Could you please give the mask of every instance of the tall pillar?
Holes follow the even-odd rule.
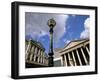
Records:
[[[36,61],[36,59],[37,53],[36,55],[37,51],[37,47],[35,47],[35,51],[34,55],[35,53],[34,57],[34,61]]]
[[[76,51],[78,58],[80,65],[82,65],[82,64],[79,54],[77,48]]]
[[[74,66],[74,64],[72,64],[74,62],[73,59],[71,58],[70,53],[68,53],[68,58],[69,60],[68,59],[70,66]],[[72,62],[72,63],[71,63]]]
[[[40,58],[39,62],[41,63],[41,49],[40,52]]]
[[[31,45],[31,41],[29,41],[28,44],[27,48],[25,52],[25,59],[27,60],[29,52],[28,54],[29,50],[30,52]]]
[[[44,65],[46,61],[45,57],[45,53],[44,55]]]
[[[43,50],[42,53],[42,65],[43,63],[44,56],[43,55]]]
[[[69,53],[67,53],[68,57],[69,67],[70,65],[70,60],[69,62],[70,58]]]
[[[38,64],[40,60],[40,48],[38,51],[38,55],[37,53],[38,57]]]
[[[90,53],[88,48],[89,47],[85,46],[88,53],[89,54]]]
[[[41,52],[41,64],[42,62],[42,57],[43,59],[42,54],[42,49]]]
[[[64,63],[66,67],[67,65],[66,54],[64,54]]]
[[[73,52],[72,50],[72,55],[75,67],[76,66],[77,66],[75,57]]]
[[[35,49],[35,53],[37,56],[37,46]]]
[[[42,65],[43,63],[43,50],[42,52]]]
[[[32,58],[34,62],[35,60],[35,56],[36,58],[35,51],[36,47],[34,45],[34,50],[33,54],[34,52],[34,57]]]
[[[34,54],[34,46],[32,46],[30,58],[30,60],[31,62]]]
[[[44,63],[44,51],[43,53],[43,65]]]
[[[64,58],[65,57],[61,56],[61,66],[64,66]]]
[[[84,59],[86,64],[88,64],[87,60],[84,53],[82,48],[80,48]]]

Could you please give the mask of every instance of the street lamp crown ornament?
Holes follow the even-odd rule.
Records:
[[[50,19],[49,19],[47,23],[50,28],[54,28],[55,24],[56,26],[56,21],[52,18]]]

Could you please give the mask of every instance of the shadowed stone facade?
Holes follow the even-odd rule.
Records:
[[[30,68],[39,67],[47,67],[48,65],[48,56],[45,52],[45,48],[43,47],[41,43],[33,40],[26,40],[25,43],[25,58],[26,68]]]
[[[59,63],[62,63],[58,65],[61,66],[78,66],[89,65],[90,63],[90,44],[89,39],[79,39],[81,40],[76,40],[72,41],[68,44],[62,49],[56,50],[58,49],[55,50],[54,55],[55,59],[53,60],[57,61],[57,59]],[[55,66],[58,66],[57,62],[55,62]]]
[[[54,50],[54,67],[65,66],[80,66],[89,65],[90,63],[90,43],[89,39],[81,39],[79,40],[74,40],[68,43],[64,48],[60,49],[59,48],[55,49]],[[49,67],[49,61],[48,57],[50,57],[45,53],[45,49],[40,42],[37,42],[33,40],[26,40],[25,43],[25,58],[26,68],[42,67]]]

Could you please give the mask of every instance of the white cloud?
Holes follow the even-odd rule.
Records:
[[[87,30],[84,30],[81,34],[81,38],[89,38],[89,30],[85,29]]]
[[[84,23],[84,30],[81,32],[80,37],[81,38],[89,38],[90,34],[90,18],[87,18]]]
[[[67,44],[71,41],[69,40],[67,40],[66,43]]]
[[[64,15],[50,14],[44,14],[38,13],[26,12],[25,15],[25,20],[26,32],[25,30],[26,34],[27,35],[31,35],[32,38],[40,37],[46,35],[50,36],[49,35],[49,28],[47,24],[47,21],[52,18],[54,18],[56,22],[56,25],[54,29],[54,40],[57,41],[63,36],[66,30],[66,26],[65,28],[66,24],[66,20],[68,19],[68,15]]]
[[[71,40],[64,39],[63,42],[64,40],[65,44],[68,44]]]

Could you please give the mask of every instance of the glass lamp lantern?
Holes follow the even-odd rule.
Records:
[[[47,23],[50,28],[54,28],[56,24],[56,21],[52,18],[53,19],[49,19]]]

